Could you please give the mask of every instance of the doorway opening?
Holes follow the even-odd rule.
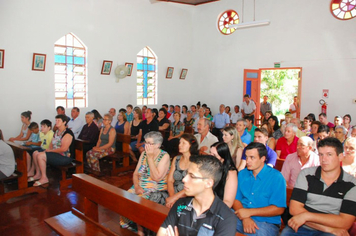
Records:
[[[301,68],[268,68],[264,69],[260,69],[261,73],[260,96],[260,101],[263,101],[263,97],[266,95],[268,96],[268,100],[272,105],[272,110],[274,115],[278,117],[279,120],[284,119],[285,112],[289,111],[290,106],[293,102],[294,96],[298,96],[298,102],[300,107],[301,83]],[[300,118],[300,114],[297,113],[297,117]]]

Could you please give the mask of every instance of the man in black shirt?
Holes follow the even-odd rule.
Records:
[[[141,154],[144,150],[144,135],[152,131],[159,131],[159,127],[158,123],[156,119],[152,119],[154,118],[153,113],[151,108],[147,108],[145,114],[146,120],[141,121],[139,125],[139,134],[138,134],[136,146],[135,146],[139,151]],[[137,150],[133,149],[131,145],[132,150],[135,151]]]
[[[218,159],[213,156],[203,155],[205,156],[190,156],[190,164],[186,175],[183,180],[184,184],[185,193],[188,197],[179,199],[173,206],[164,222],[158,231],[157,236],[170,235],[168,236],[185,235],[202,235],[206,236],[215,235],[235,235],[236,231],[237,218],[229,208],[218,197],[214,195],[213,189],[220,179],[222,174],[221,163]]]

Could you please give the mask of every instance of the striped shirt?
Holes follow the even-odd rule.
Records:
[[[314,167],[303,169],[300,173],[298,177],[292,193],[291,199],[305,204],[304,208],[310,212],[316,213],[335,214],[344,213],[356,216],[356,178],[355,178],[341,169],[341,172],[339,177],[334,183],[329,186],[327,186],[321,177],[321,166],[317,167]]]

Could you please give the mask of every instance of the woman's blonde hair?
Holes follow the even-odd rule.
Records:
[[[226,126],[223,130],[233,136],[232,144],[231,147],[230,152],[232,156],[238,148],[243,148],[243,145],[240,136],[237,131],[235,127],[229,126],[227,128]]]

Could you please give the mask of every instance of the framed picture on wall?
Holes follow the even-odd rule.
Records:
[[[127,76],[131,76],[133,67],[133,63],[125,63],[125,66],[128,67],[129,70]]]
[[[0,49],[0,68],[4,68],[4,56],[5,50],[4,49]]]
[[[174,67],[169,67],[167,68],[166,77],[167,79],[171,79],[173,75],[174,69]]]
[[[182,69],[180,76],[181,77],[179,78],[184,80],[186,77],[188,69]]]
[[[113,62],[114,61],[110,61],[104,60],[102,66],[101,74],[104,75],[110,75]]]
[[[32,70],[39,71],[45,71],[46,59],[46,54],[43,54],[33,53],[33,57]]]

